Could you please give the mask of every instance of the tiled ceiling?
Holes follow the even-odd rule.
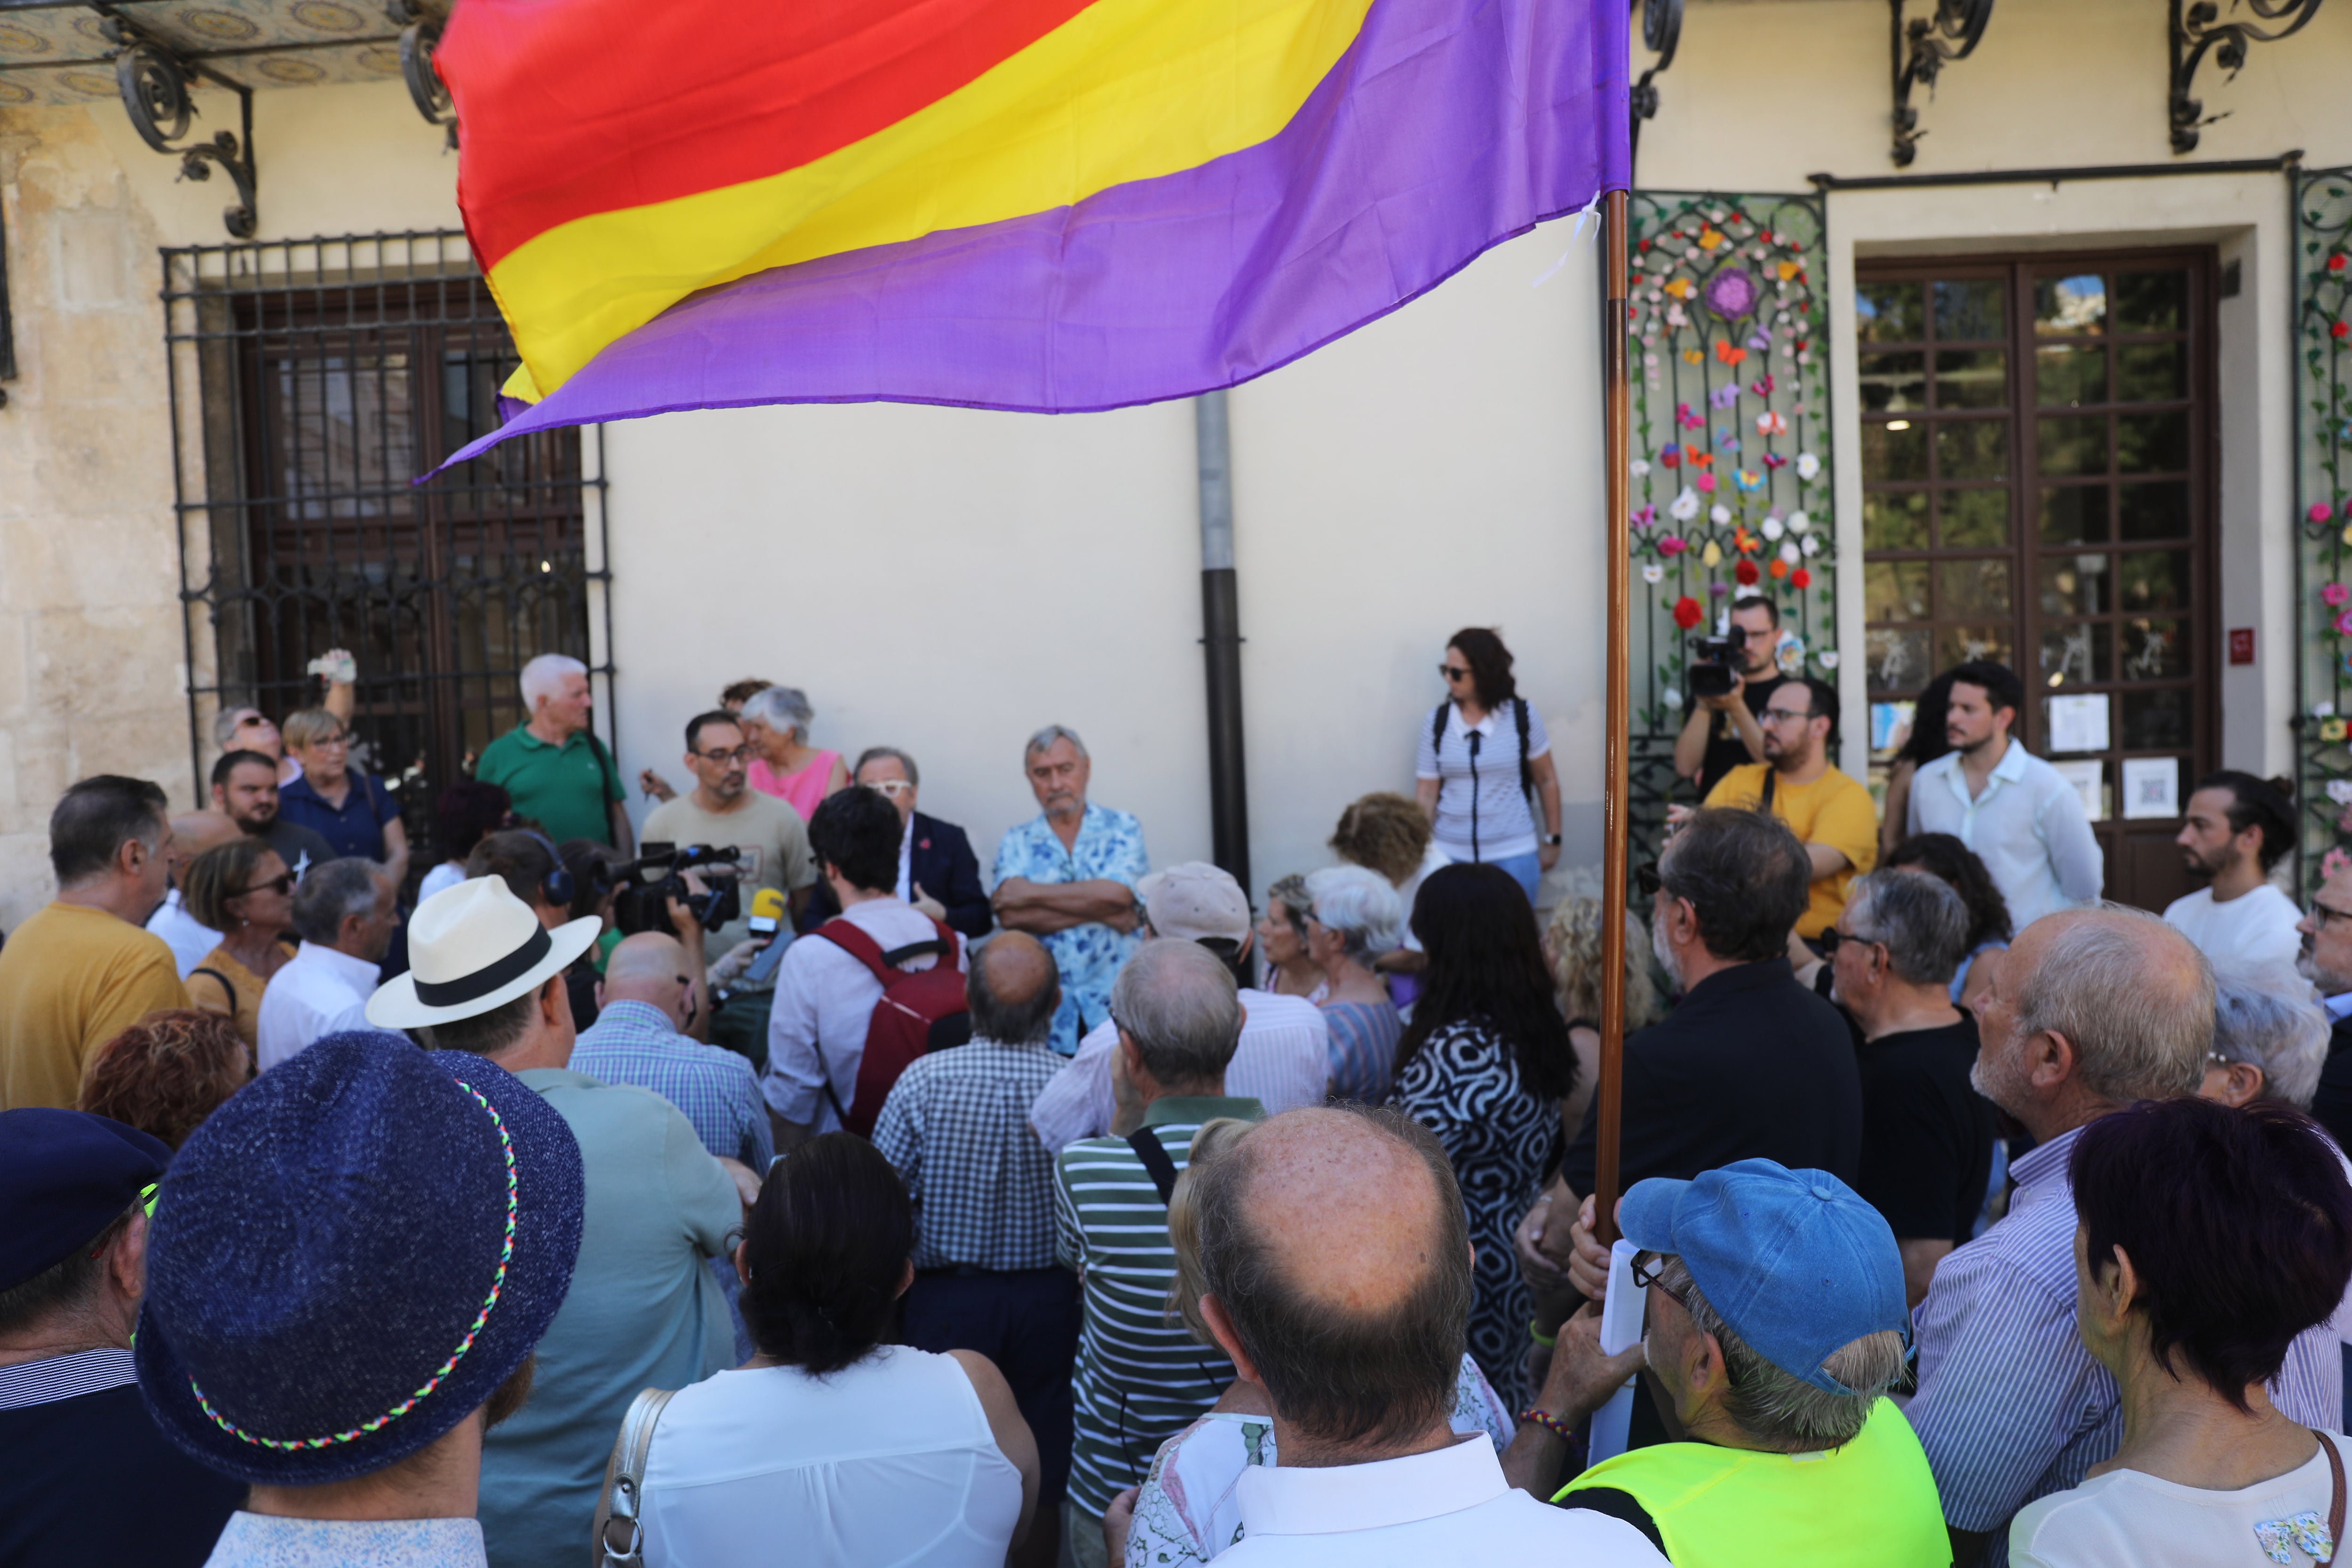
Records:
[[[222,76],[255,89],[399,78],[398,30],[377,0],[117,0],[109,8],[184,58],[196,58]],[[115,100],[119,95],[101,13],[81,5],[0,0],[0,108]]]

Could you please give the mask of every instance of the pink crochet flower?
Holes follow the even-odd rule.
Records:
[[[2323,587],[2320,595],[2324,603],[2331,607],[2341,606],[2352,598],[2352,588],[2341,583],[2333,583]]]

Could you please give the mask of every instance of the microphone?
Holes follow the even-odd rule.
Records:
[[[778,889],[764,888],[754,893],[748,925],[752,938],[767,938],[767,945],[755,956],[741,979],[755,985],[770,981],[793,938],[785,917],[789,907],[784,894]]]

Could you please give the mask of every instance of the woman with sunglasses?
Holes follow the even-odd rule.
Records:
[[[202,959],[185,982],[192,1001],[202,1010],[228,1017],[248,1047],[257,1043],[257,1013],[268,981],[294,956],[283,939],[290,924],[295,878],[281,858],[261,838],[247,837],[208,849],[190,862],[183,872],[183,898],[190,915],[223,934],[221,942]]]
[[[1453,861],[1495,863],[1518,881],[1533,903],[1541,874],[1556,864],[1560,851],[1560,801],[1550,744],[1541,720],[1517,692],[1510,653],[1493,630],[1468,626],[1451,638],[1439,668],[1449,695],[1420,727],[1416,771],[1418,801],[1433,826],[1435,845]],[[1532,793],[1543,811],[1540,829],[1528,804]]]

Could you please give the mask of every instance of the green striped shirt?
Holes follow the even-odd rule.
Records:
[[[1104,1137],[1074,1142],[1058,1155],[1055,1167],[1056,1253],[1061,1264],[1083,1272],[1084,1319],[1074,1377],[1075,1440],[1068,1494],[1087,1511],[1101,1516],[1117,1492],[1141,1483],[1160,1445],[1213,1406],[1236,1374],[1223,1352],[1196,1341],[1183,1321],[1166,1308],[1176,1264],[1167,1227],[1167,1211],[1150,1175],[1124,1138]],[[1206,1121],[1226,1116],[1258,1121],[1265,1113],[1259,1100],[1244,1098],[1171,1096],[1151,1102],[1143,1121],[1182,1171],[1193,1133]]]

